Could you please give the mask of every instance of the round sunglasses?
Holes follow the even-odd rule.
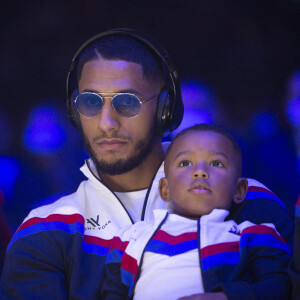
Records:
[[[109,94],[110,95],[115,93],[102,93],[100,94],[93,92],[83,92],[76,97],[75,102],[76,107],[78,112],[83,116],[89,118],[94,116],[98,114],[101,110],[104,104],[104,98],[111,98],[111,102],[112,106],[117,113],[121,116],[127,118],[132,118],[138,115],[140,111],[142,104],[158,96],[159,95],[155,95],[150,98],[146,100],[142,101],[135,95],[130,93],[117,93],[113,96],[105,96],[105,94]]]

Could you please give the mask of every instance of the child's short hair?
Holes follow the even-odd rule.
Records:
[[[174,143],[179,137],[190,131],[200,131],[205,132],[209,131],[221,134],[222,135],[228,139],[231,143],[237,155],[237,161],[236,159],[237,165],[237,173],[239,178],[241,176],[242,168],[242,153],[240,147],[232,136],[227,132],[223,129],[214,125],[208,124],[202,123],[204,124],[197,124],[190,127],[184,129],[177,134],[173,139],[170,146],[168,148],[166,152],[166,159]]]

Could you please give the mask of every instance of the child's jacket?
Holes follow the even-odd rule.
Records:
[[[216,209],[208,215],[203,216],[198,220],[191,220],[171,214],[164,210],[154,210],[154,222],[139,222],[120,231],[113,240],[111,248],[106,260],[107,278],[103,287],[103,295],[108,299],[118,299],[131,298],[147,300],[151,299],[175,299],[179,296],[187,296],[194,293],[223,291],[229,299],[273,299],[290,299],[290,285],[287,272],[287,266],[291,256],[289,248],[283,239],[277,232],[273,224],[264,224],[256,225],[247,221],[237,225],[233,220],[224,221],[228,214],[228,210]]]

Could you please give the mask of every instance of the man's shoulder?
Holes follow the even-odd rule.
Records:
[[[231,219],[237,222],[238,224],[245,221],[249,221],[256,224],[266,223],[270,223],[275,225],[276,229],[284,238],[288,243],[291,248],[292,241],[293,225],[292,220],[289,215],[285,206],[281,200],[269,189],[259,182],[252,179],[248,179],[248,190],[246,198],[241,204],[233,206],[227,219]]]
[[[66,233],[74,237],[78,233],[82,236],[84,232],[84,217],[75,192],[71,195],[65,196],[50,204],[41,206],[32,210],[19,227],[15,233],[7,248],[7,252],[11,247],[12,245],[21,240],[26,245],[36,245],[37,242],[40,247],[44,246],[46,250],[51,240],[50,235],[53,240],[53,233],[57,238],[61,237],[63,241]]]
[[[240,222],[248,218],[251,217],[250,221],[254,223],[262,223],[267,221],[264,219],[269,217],[273,220],[275,216],[277,217],[283,214],[284,215],[288,216],[287,210],[283,202],[268,188],[258,181],[253,179],[248,179],[248,189],[247,194],[245,199],[242,203],[238,205],[234,205],[230,212],[229,218],[234,220],[236,216],[239,220],[236,222]]]
[[[79,215],[82,211],[84,205],[85,199],[81,197],[80,198],[80,193],[78,191],[74,192],[74,193],[60,197],[53,202],[45,205],[39,206],[31,210],[29,214],[25,219],[24,222],[25,222],[29,219],[36,217],[41,218],[45,218],[49,216],[49,215],[58,214],[69,215],[79,213]]]
[[[12,240],[10,244],[24,236],[29,236],[37,233],[50,231],[56,230],[69,232],[70,231],[78,231],[83,232],[84,222],[84,209],[85,201],[84,197],[80,197],[80,187],[76,192],[65,196],[61,197],[55,201],[49,204],[43,205],[33,209],[24,220],[15,233]]]
[[[272,200],[280,205],[284,209],[286,210],[286,207],[282,200],[278,197],[268,188],[260,182],[254,179],[252,179],[248,178],[248,189],[247,194],[245,200],[246,201],[257,199],[267,199]]]

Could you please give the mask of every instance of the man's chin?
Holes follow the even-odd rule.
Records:
[[[93,159],[94,163],[99,174],[103,174],[112,176],[116,175],[120,175],[129,172],[135,168],[137,167],[137,162],[133,160],[129,159],[121,159],[112,161],[100,160],[95,161],[95,159]]]
[[[147,135],[143,138],[139,139],[134,143],[132,143],[132,151],[126,151],[126,155],[123,151],[124,157],[122,157],[121,153],[117,154],[116,152],[112,153],[105,157],[101,156],[97,153],[94,152],[89,142],[85,135],[83,135],[85,145],[87,152],[93,161],[95,165],[99,175],[104,174],[112,176],[115,175],[119,175],[127,173],[140,166],[143,161],[147,159],[148,155],[153,151],[154,142],[156,137],[154,123],[153,123]],[[118,155],[118,158],[115,157]],[[99,160],[97,157],[99,156]]]

